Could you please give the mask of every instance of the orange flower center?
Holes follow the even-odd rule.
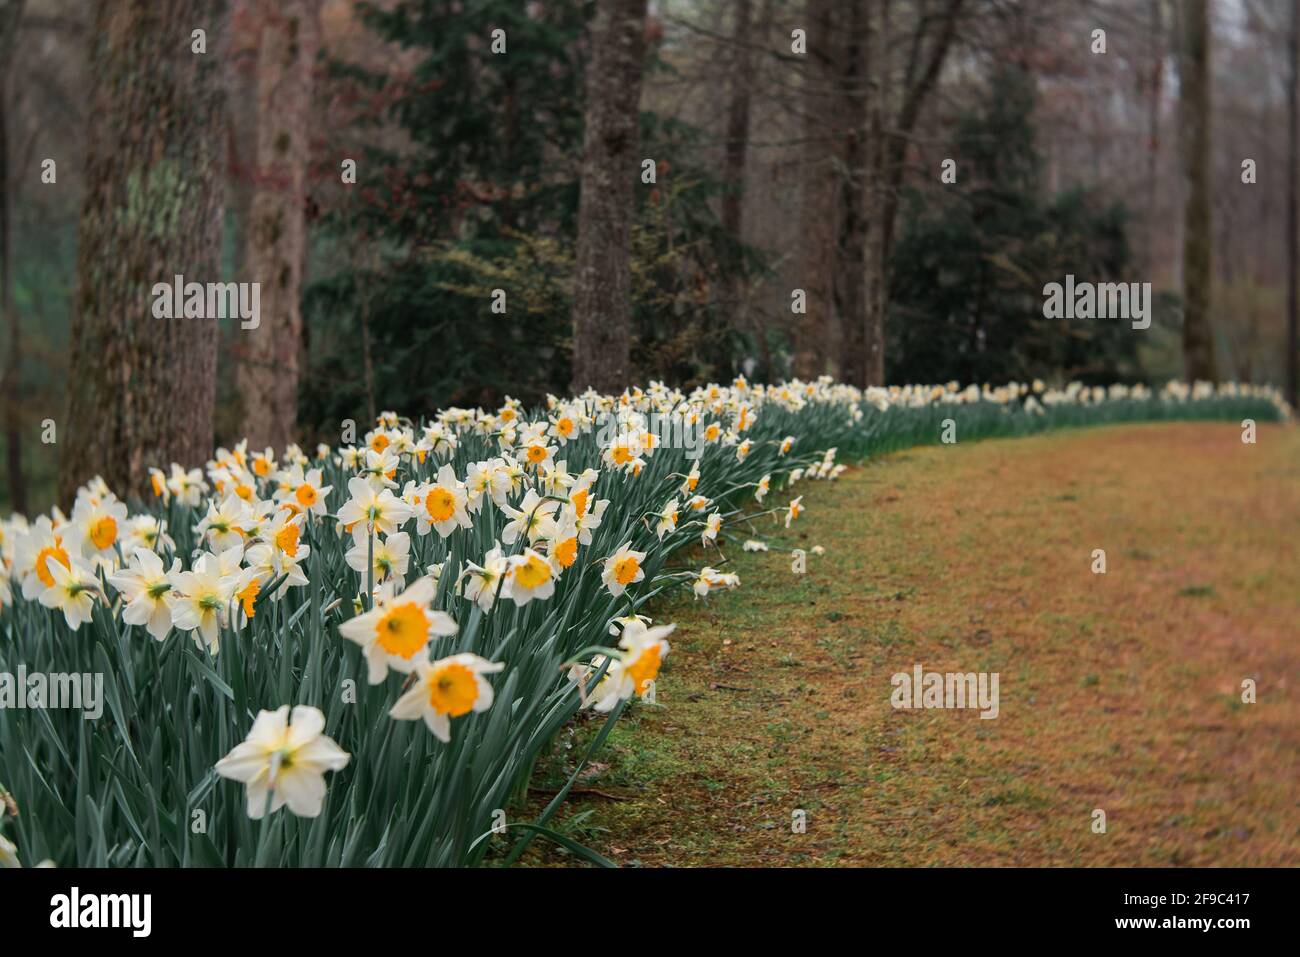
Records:
[[[525,562],[516,567],[514,574],[516,582],[522,587],[530,590],[538,588],[550,580],[551,570],[548,564],[540,558],[531,554]]]
[[[587,509],[589,492],[584,488],[572,493],[571,500],[578,518],[584,517]]]
[[[655,644],[644,648],[633,663],[626,666],[626,673],[633,678],[636,693],[641,694],[645,693],[649,685],[657,676],[661,663],[660,645]]]
[[[571,567],[575,563],[578,545],[578,540],[576,536],[560,542],[557,546],[554,553],[554,557],[562,567],[567,568]]]
[[[51,556],[61,563],[66,568],[70,568],[70,562],[67,552],[61,546],[61,538],[56,537],[54,545],[46,547],[38,553],[35,565],[37,574],[41,582],[48,588],[54,586],[54,579],[47,567],[47,561]]]
[[[96,548],[102,550],[111,547],[117,538],[117,524],[114,518],[110,516],[102,516],[90,524],[89,531],[89,536]]]
[[[236,595],[242,604],[243,611],[246,616],[250,618],[254,617],[254,605],[259,594],[261,586],[259,581],[255,579]]]
[[[377,643],[389,654],[406,659],[411,658],[427,646],[430,621],[424,609],[414,602],[407,602],[388,609],[376,624]]]
[[[439,713],[455,717],[461,716],[470,712],[478,696],[477,682],[474,673],[468,668],[456,662],[441,667],[428,677],[428,690],[430,706]]]
[[[431,490],[426,498],[425,504],[427,512],[435,522],[442,522],[451,519],[454,514],[456,505],[455,496],[448,490],[439,486]]]
[[[287,524],[276,534],[275,539],[276,546],[283,552],[291,557],[297,553],[299,540],[299,527],[295,524]]]
[[[315,487],[309,483],[304,483],[297,488],[295,492],[295,497],[302,506],[309,508],[317,503],[318,499],[318,493]]]
[[[615,562],[614,569],[615,577],[619,584],[625,586],[631,583],[639,571],[639,560],[634,556],[628,555]]]

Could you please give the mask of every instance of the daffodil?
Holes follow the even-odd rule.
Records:
[[[701,544],[706,545],[710,542],[715,541],[722,524],[722,516],[720,512],[715,511],[708,516],[705,522],[705,526],[701,538]]]
[[[616,597],[622,595],[629,585],[644,580],[645,574],[642,564],[646,557],[646,552],[632,550],[630,541],[625,543],[612,555],[607,558],[602,574],[602,580],[612,595]]]
[[[125,624],[142,626],[158,641],[164,640],[172,627],[173,578],[180,574],[180,560],[174,558],[171,570],[165,570],[162,559],[149,549],[138,548],[133,553],[128,567],[108,577],[108,581],[118,590],[124,602],[122,617]]]
[[[82,555],[88,559],[97,555],[106,557],[114,555],[114,548],[125,529],[128,508],[110,494],[101,498],[79,497],[74,507],[71,525],[73,539]]]
[[[350,498],[339,511],[338,518],[346,527],[354,527],[354,535],[361,536],[370,530],[387,535],[397,532],[410,516],[410,509],[387,488],[377,489],[363,478],[354,476],[348,483]]]
[[[525,605],[534,598],[541,599],[549,599],[555,592],[555,572],[550,562],[542,555],[531,548],[526,548],[521,554],[510,557],[506,583],[502,592],[519,606]]]
[[[618,644],[621,653],[615,659],[589,699],[600,713],[611,711],[619,702],[633,696],[646,694],[656,679],[663,661],[671,648],[665,638],[675,630],[675,625],[647,626],[641,619],[632,619],[624,624]]]
[[[436,594],[436,585],[427,577],[420,577],[406,590],[398,592],[391,586],[382,587],[374,608],[341,624],[338,629],[342,636],[360,645],[367,663],[369,684],[376,684],[383,681],[389,669],[402,673],[410,673],[419,661],[425,660],[429,643],[435,636],[447,636],[457,633],[457,624],[446,612],[432,610],[430,606]]]
[[[209,502],[207,511],[204,517],[195,528],[195,533],[206,540],[214,551],[221,551],[243,543],[247,534],[246,527],[249,520],[249,508],[247,503],[237,495],[232,493],[225,498],[219,506],[214,502]]]
[[[442,539],[447,537],[457,528],[472,528],[472,522],[467,512],[468,499],[464,484],[458,481],[450,465],[444,464],[440,469],[434,482],[418,490],[422,506],[416,508],[417,530],[420,535],[426,535],[432,527]]]
[[[173,578],[174,591],[172,605],[173,625],[179,630],[191,632],[196,644],[206,644],[213,655],[219,652],[220,629],[228,622],[228,607],[234,596],[239,582],[237,570],[222,567],[222,559],[211,553],[204,553],[195,562],[192,570],[181,572]],[[240,554],[240,548],[226,550],[232,556]]]
[[[260,710],[247,738],[216,764],[215,769],[220,776],[244,783],[247,789],[247,814],[256,820],[287,805],[291,813],[301,817],[315,818],[321,813],[326,793],[324,773],[344,769],[351,757],[324,733],[325,717],[319,709],[302,705],[294,706],[290,721],[290,708],[287,704],[274,711]]]
[[[803,510],[802,501],[803,496],[799,496],[791,501],[786,510],[785,523],[785,527],[789,528],[792,522],[799,517]]]
[[[34,602],[43,591],[54,586],[55,580],[46,560],[52,558],[67,568],[70,564],[70,556],[62,535],[57,532],[50,517],[42,515],[35,522],[18,540],[15,547],[14,568],[13,575],[21,582],[23,599]]]
[[[314,468],[304,472],[302,465],[294,465],[281,475],[279,488],[276,494],[276,500],[297,510],[308,512],[318,517],[327,514],[326,498],[333,487],[322,485],[323,476],[322,469]]]
[[[554,515],[560,504],[553,500],[541,498],[534,489],[529,489],[518,509],[506,504],[501,510],[512,519],[502,528],[501,539],[504,544],[512,544],[522,535],[526,536],[526,540],[531,544],[540,539],[552,537],[555,524]]]
[[[663,508],[659,514],[655,529],[656,534],[661,541],[665,534],[676,529],[678,520],[679,502],[675,499],[671,499]]]
[[[416,681],[396,702],[388,714],[397,720],[414,720],[422,718],[431,732],[442,742],[449,742],[451,718],[486,711],[494,701],[494,691],[483,675],[500,672],[504,667],[503,663],[493,663],[475,654],[463,653],[430,662],[426,660],[419,662],[415,669]]]
[[[63,612],[68,627],[74,631],[91,619],[96,598],[99,594],[99,583],[88,563],[75,555],[66,566],[56,556],[46,557],[46,568],[53,581],[52,585],[40,593],[39,602],[46,607]]]
[[[500,546],[495,546],[487,552],[481,565],[473,562],[467,562],[465,570],[461,574],[458,590],[466,599],[476,602],[484,612],[492,608],[499,590],[504,588],[504,578],[509,570],[509,559],[504,555]]]

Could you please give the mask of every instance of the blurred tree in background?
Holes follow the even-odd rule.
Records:
[[[611,316],[578,302],[579,218],[585,127],[594,107],[592,29],[600,0],[230,0],[231,42],[204,53],[226,92],[220,110],[197,103],[174,122],[194,129],[211,161],[204,196],[224,195],[219,257],[204,254],[201,281],[260,281],[263,336],[220,322],[212,426],[217,443],[338,440],[341,423],[391,409],[418,417],[450,404],[496,406],[506,394],[531,402],[572,384],[574,309],[627,328],[629,381],[661,378],[685,387],[742,372],[759,381],[830,371],[858,382],[1013,378],[1159,381],[1212,367],[1225,378],[1281,384],[1297,360],[1286,336],[1297,309],[1296,171],[1297,0],[655,0],[646,7],[635,154],[616,161],[626,224],[628,307]],[[138,364],[152,355],[150,335],[117,352],[72,346],[80,221],[88,188],[111,200],[114,183],[91,177],[90,132],[133,141],[131,111],[99,116],[107,73],[89,68],[95,5],[79,0],[0,0],[0,220],[0,309],[4,314],[0,508],[44,509],[53,501],[70,385],[99,379],[95,363]],[[1045,320],[1042,286],[1065,278],[1152,282],[1156,304],[1153,327],[1138,334],[1116,320]],[[125,236],[113,244],[151,283],[189,270],[182,241],[153,255]],[[130,289],[110,308],[148,317],[149,296]],[[1193,119],[1209,132],[1208,149],[1185,151]],[[153,0],[114,0],[149,24]],[[946,158],[959,162],[956,182],[940,179]],[[47,420],[58,425],[58,444],[42,441]],[[162,389],[176,406],[204,402]],[[164,56],[179,41],[150,38]],[[611,260],[597,243],[597,274]],[[1207,43],[1185,43],[1203,25]]]
[[[308,288],[305,307],[312,330],[311,366],[301,394],[300,417],[326,435],[342,419],[388,407],[416,416],[449,404],[497,405],[506,394],[531,400],[568,390],[572,344],[570,329],[582,145],[588,4],[529,5],[493,0],[465,8],[453,0],[362,7],[364,20],[378,35],[415,57],[409,74],[397,78],[336,63],[334,80],[346,99],[366,103],[360,125],[396,124],[404,134],[395,147],[369,146],[358,159],[358,192],[331,189],[325,199],[327,229],[342,259]],[[632,237],[633,379],[664,375],[688,383],[730,373],[737,343],[711,293],[725,280],[726,263],[756,261],[736,254],[737,240],[723,231],[711,201],[722,189],[707,170],[667,158],[688,155],[695,129],[646,111],[640,118],[640,155],[656,161],[655,184],[641,184],[638,164]],[[493,31],[500,29],[507,53],[493,53]]]
[[[977,108],[961,119],[950,154],[956,159],[957,182],[947,191],[910,194],[905,230],[892,254],[888,357],[888,381],[996,382],[1064,377],[1096,382],[1127,380],[1136,376],[1135,341],[1127,321],[1119,319],[1083,321],[1044,318],[1043,287],[1071,273],[1092,282],[1131,280],[1123,208],[1090,191],[1073,190],[1056,197],[1044,197],[1040,179],[1042,161],[1035,142],[1034,116],[1035,96],[1033,80],[1018,68],[1004,67],[993,75]]]

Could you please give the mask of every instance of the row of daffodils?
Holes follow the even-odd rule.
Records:
[[[511,400],[495,411],[451,408],[420,424],[384,412],[372,430],[339,448],[219,449],[205,468],[150,469],[151,494],[131,507],[96,477],[81,489],[70,511],[0,522],[0,707],[0,792],[13,812],[0,857],[82,864],[461,865],[538,832],[572,845],[546,825],[551,810],[513,834],[507,821],[535,761],[582,708],[616,717],[631,699],[651,694],[670,649],[671,624],[655,624],[642,610],[652,597],[678,587],[700,597],[741,584],[726,568],[729,548],[787,547],[804,504],[796,484],[838,477],[837,456],[858,459],[879,449],[935,441],[949,424],[960,440],[1090,422],[1177,418],[1285,419],[1289,412],[1274,392],[1256,387],[1172,384],[1156,394],[1142,387],[946,386],[859,390],[824,380],[761,387],[739,380],[683,393],[658,384],[612,396],[589,393],[530,411]]]

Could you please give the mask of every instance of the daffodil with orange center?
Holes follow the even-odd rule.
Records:
[[[339,628],[340,635],[360,645],[367,663],[369,684],[382,682],[389,669],[406,674],[410,673],[420,661],[425,660],[430,639],[455,634],[458,626],[448,613],[433,610],[429,607],[436,593],[436,585],[425,575],[401,593],[395,593],[389,585],[382,588],[374,609],[343,623]]]
[[[451,719],[485,711],[493,704],[494,691],[483,675],[500,672],[504,667],[503,663],[493,663],[475,654],[463,653],[434,661],[422,660],[415,668],[416,681],[408,691],[397,701],[389,712],[392,717],[399,720],[423,719],[431,732],[443,743],[450,742]]]
[[[647,553],[633,550],[630,541],[625,543],[612,555],[606,560],[602,574],[602,580],[612,595],[618,597],[632,584],[643,580],[646,575],[642,566]]]

